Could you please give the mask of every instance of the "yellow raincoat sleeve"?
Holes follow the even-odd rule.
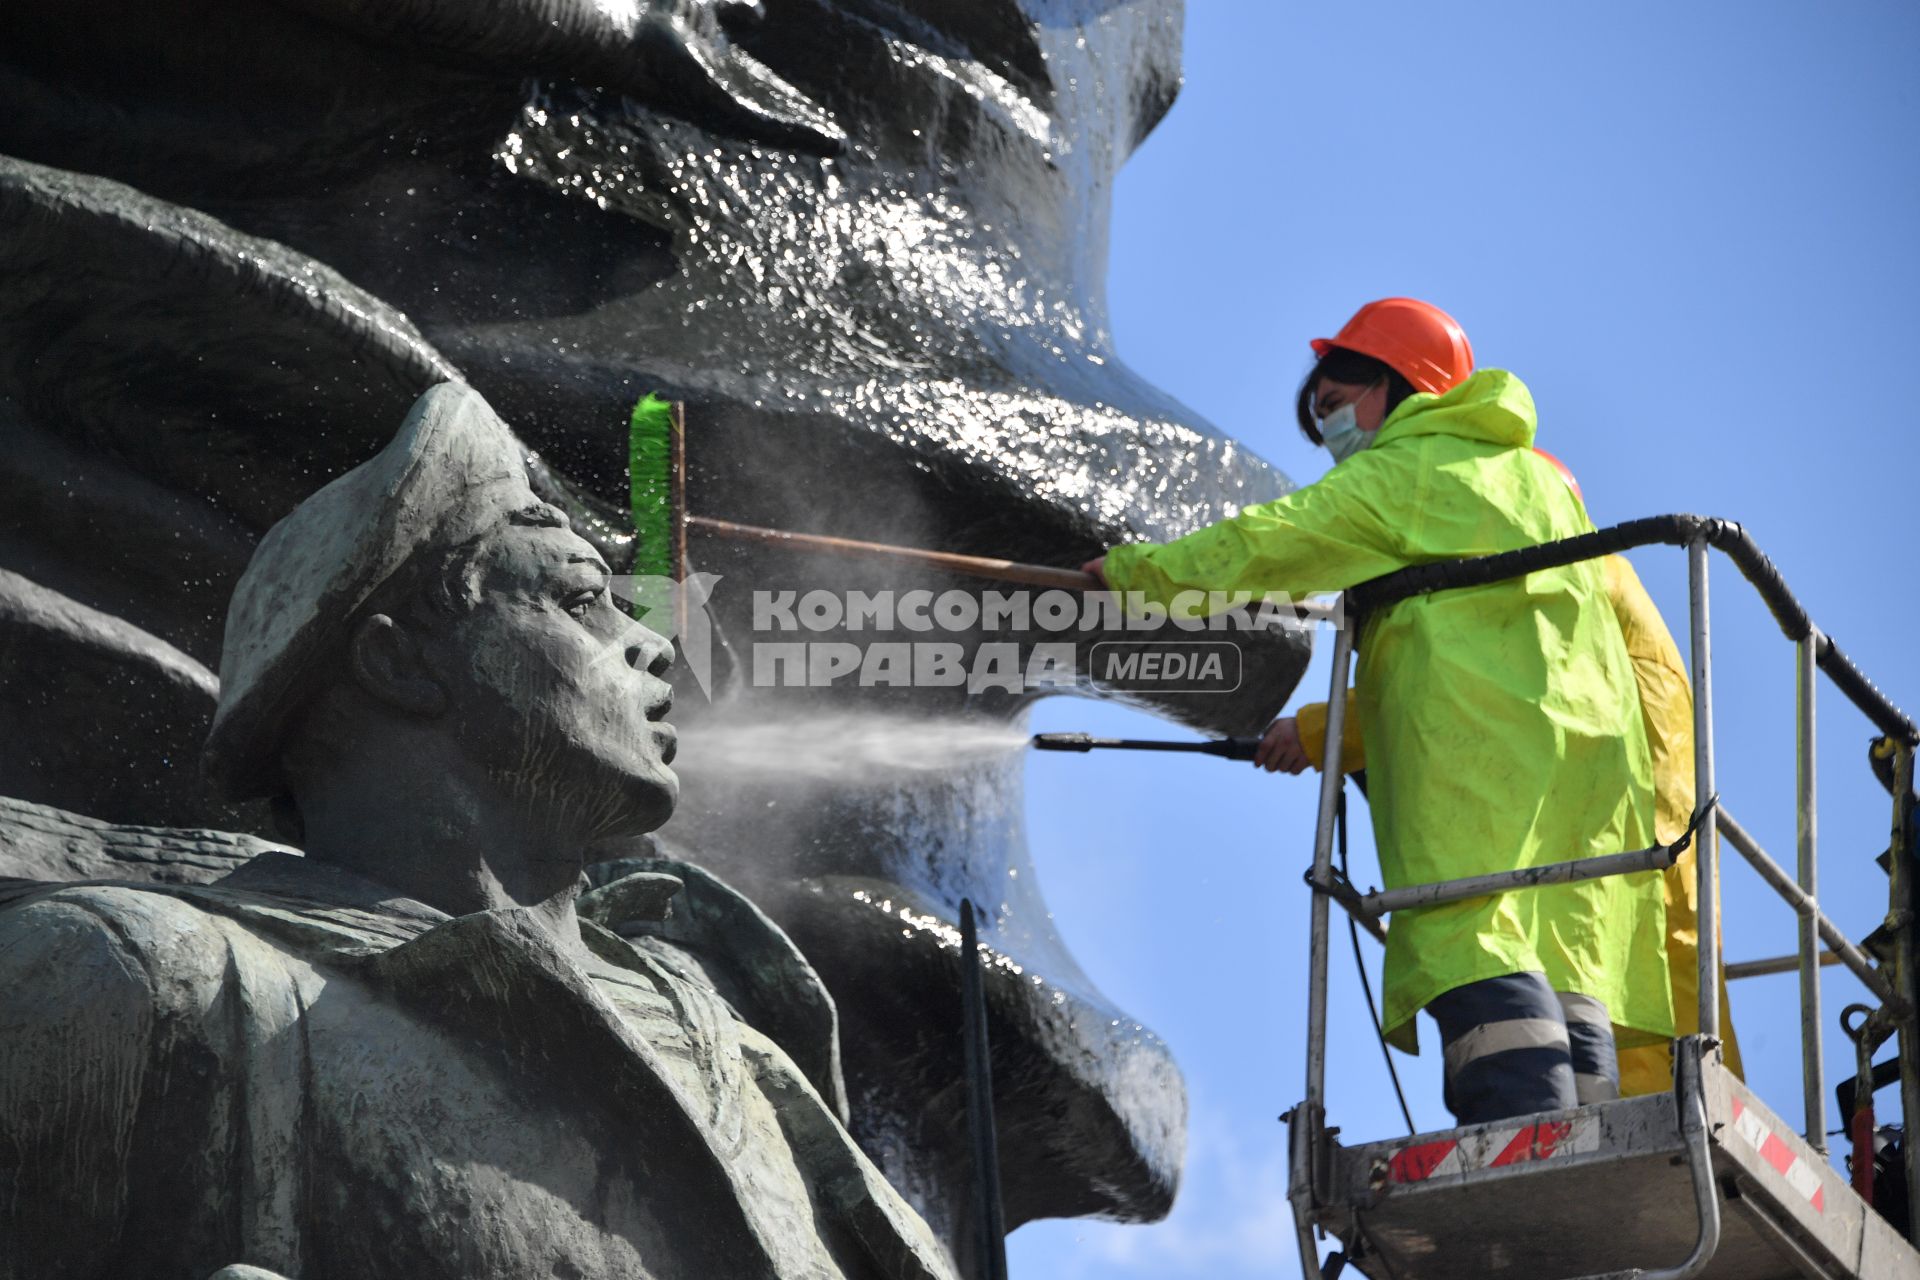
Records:
[[[1404,536],[1388,515],[1398,481],[1418,483],[1405,459],[1363,453],[1348,460],[1316,483],[1165,544],[1129,544],[1110,550],[1104,568],[1110,588],[1122,594],[1138,592],[1147,602],[1168,606],[1180,592],[1277,592],[1298,599],[1317,592],[1338,591],[1406,566]],[[1403,491],[1399,504],[1403,521],[1412,494]]]
[[[1182,592],[1279,592],[1296,599],[1321,591],[1337,591],[1406,566],[1403,535],[1382,513],[1393,493],[1414,493],[1419,481],[1400,460],[1360,454],[1315,484],[1165,545],[1135,544],[1115,548],[1108,554],[1104,572],[1113,591],[1140,594],[1145,601],[1166,605]],[[1317,768],[1324,754],[1326,711],[1324,702],[1303,706],[1297,714],[1302,743]],[[1360,702],[1349,698],[1342,753],[1344,772],[1365,768]],[[1396,518],[1406,521],[1404,504]]]
[[[1296,712],[1297,729],[1303,749],[1315,769],[1320,770],[1324,758],[1329,706],[1323,702],[1304,704]],[[1345,723],[1342,736],[1341,765],[1342,773],[1353,773],[1366,767],[1363,720],[1356,691],[1350,689],[1347,701]]]
[[[1603,561],[1609,598],[1620,626],[1633,669],[1651,756],[1657,840],[1669,844],[1686,829],[1695,800],[1691,681],[1685,662],[1660,613],[1629,562],[1616,554]],[[1667,936],[1666,945],[1677,1035],[1697,1032],[1698,986],[1696,859],[1691,847],[1663,875]],[[1621,1049],[1619,1059],[1623,1097],[1662,1092],[1672,1087],[1671,1045],[1659,1043]],[[1718,993],[1725,1061],[1734,1074],[1743,1076],[1743,1064],[1729,1004],[1724,976]]]
[[[1657,839],[1666,844],[1684,832],[1693,810],[1694,792],[1691,678],[1678,647],[1632,566],[1625,558],[1614,554],[1603,561],[1608,592],[1632,665],[1652,760],[1655,785]]]

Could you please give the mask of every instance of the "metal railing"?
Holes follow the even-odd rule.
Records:
[[[1912,1004],[1915,919],[1904,816],[1920,731],[1816,625],[1770,561],[1735,522],[1686,514],[1638,519],[1568,539],[1489,556],[1412,567],[1351,588],[1343,597],[1348,624],[1336,632],[1312,870],[1306,1098],[1290,1115],[1292,1201],[1306,1276],[1320,1275],[1314,1232],[1316,1208],[1327,1203],[1332,1146],[1325,1119],[1329,909],[1335,901],[1377,933],[1379,917],[1398,909],[1669,867],[1690,839],[1697,846],[1698,1034],[1675,1040],[1675,1097],[1700,1221],[1692,1255],[1675,1268],[1621,1273],[1651,1280],[1688,1280],[1706,1268],[1719,1244],[1720,1209],[1708,1145],[1702,1065],[1718,1047],[1720,968],[1717,886],[1720,834],[1799,915],[1799,946],[1791,965],[1763,960],[1764,972],[1799,969],[1806,1140],[1825,1152],[1825,1120],[1818,967],[1836,958],[1882,1001],[1855,1036],[1864,1062],[1887,1035],[1897,1035],[1903,1113],[1920,1117],[1920,1031]],[[1352,652],[1367,616],[1417,595],[1493,583],[1659,543],[1685,547],[1688,557],[1696,812],[1686,834],[1669,845],[1506,872],[1361,894],[1332,873],[1335,809],[1344,783],[1340,764]],[[1724,552],[1756,590],[1796,647],[1796,875],[1789,875],[1719,803],[1715,770],[1708,549]],[[1890,912],[1895,956],[1883,970],[1820,911],[1817,898],[1816,671],[1822,671],[1896,745],[1895,846],[1890,862]],[[1910,1222],[1920,1229],[1920,1142],[1905,1143]]]

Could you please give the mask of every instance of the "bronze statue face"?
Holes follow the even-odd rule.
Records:
[[[449,728],[489,773],[527,805],[551,810],[550,827],[593,839],[645,833],[667,822],[680,786],[670,765],[677,745],[675,730],[664,720],[673,698],[665,676],[673,654],[670,644],[628,616],[609,591],[608,569],[592,546],[565,527],[514,523],[489,536],[472,569],[477,602],[430,643],[430,666],[448,686]]]

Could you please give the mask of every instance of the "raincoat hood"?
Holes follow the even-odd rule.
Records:
[[[1497,445],[1531,448],[1537,431],[1536,409],[1530,391],[1514,373],[1498,369],[1482,369],[1443,395],[1418,393],[1403,401],[1381,425],[1373,447],[1398,439],[1422,435],[1448,435]]]

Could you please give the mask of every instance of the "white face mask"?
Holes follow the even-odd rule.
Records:
[[[1325,446],[1334,457],[1336,464],[1345,460],[1371,444],[1376,432],[1362,431],[1357,427],[1355,404],[1350,402],[1342,405],[1316,422]]]

